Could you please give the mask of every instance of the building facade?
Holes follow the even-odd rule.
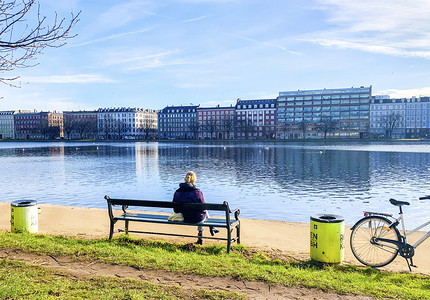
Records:
[[[227,107],[221,107],[218,105],[217,107],[205,108],[198,108],[197,111],[198,138],[203,139],[235,139],[236,124],[235,109],[233,106]]]
[[[277,103],[277,131],[276,138],[281,139],[312,138],[324,138],[328,137],[337,138],[363,138],[367,136],[369,130],[370,120],[370,115],[371,87],[363,87],[357,88],[349,88],[294,91],[280,92]]]
[[[23,112],[21,113],[16,113],[14,116],[15,138],[18,139],[48,139],[63,138],[63,114],[56,112]]]
[[[98,137],[101,139],[143,139],[156,138],[158,124],[157,121],[157,111],[149,109],[129,108],[101,108],[97,110],[97,119]]]
[[[236,109],[236,135],[238,139],[270,139],[275,138],[276,132],[276,107],[277,99],[242,100],[238,99],[235,107]]]
[[[15,127],[14,118],[15,114],[20,113],[29,112],[31,111],[16,110],[12,110],[10,111],[0,111],[0,139],[15,139]]]
[[[68,139],[92,139],[96,138],[97,134],[97,111],[63,111],[63,125],[64,137]]]
[[[199,125],[197,121],[197,110],[199,106],[168,106],[158,112],[158,138],[163,139],[197,139],[199,135]]]
[[[389,96],[374,96],[371,101],[370,108],[370,128],[369,132],[371,137],[376,138],[405,138],[406,130],[406,107],[407,99],[390,99]]]
[[[415,98],[406,99],[405,124],[405,138],[430,138],[430,126],[429,122],[430,114],[430,97],[413,97]]]

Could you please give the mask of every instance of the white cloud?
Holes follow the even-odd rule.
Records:
[[[430,1],[426,0],[381,0],[377,1],[369,0],[317,0],[317,5],[313,8],[324,11],[327,16],[327,29],[312,33],[303,37],[303,40],[324,45],[352,49],[395,56],[421,57],[430,60],[430,23],[427,18],[430,10]]]
[[[185,20],[180,23],[189,23],[198,21],[208,18],[208,17],[209,16],[205,15],[203,16],[202,16],[190,19]]]
[[[423,96],[430,96],[430,87],[421,87],[423,88],[407,89],[402,90],[398,89],[390,89],[378,91],[373,94],[375,95],[388,95],[392,98],[407,98]]]
[[[75,83],[79,84],[96,83],[111,83],[118,82],[103,75],[95,74],[78,74],[74,75],[63,75],[41,76],[26,76],[19,79],[24,82],[35,83],[53,83],[62,84]]]

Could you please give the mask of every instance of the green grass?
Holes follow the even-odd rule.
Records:
[[[195,289],[191,290],[184,290],[182,288],[151,283],[146,281],[105,277],[92,277],[83,279],[79,279],[58,272],[54,272],[39,266],[34,266],[23,262],[0,259],[0,299],[244,299],[239,294],[219,291],[215,292]]]
[[[242,246],[235,246],[230,254],[226,254],[225,246],[209,246],[203,247],[191,245],[181,245],[143,240],[122,236],[111,242],[104,240],[80,240],[69,238],[38,235],[4,233],[0,233],[0,247],[16,249],[34,253],[61,256],[70,256],[78,259],[95,260],[102,262],[114,264],[122,264],[141,269],[159,269],[171,272],[212,276],[227,276],[242,280],[261,281],[272,284],[280,284],[288,286],[301,286],[344,294],[349,293],[379,297],[386,297],[408,299],[430,299],[430,277],[404,273],[395,273],[383,272],[369,268],[350,266],[323,264],[310,261],[302,263],[282,261],[270,258],[268,254],[260,253],[252,253]]]

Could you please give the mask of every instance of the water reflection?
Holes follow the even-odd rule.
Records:
[[[403,144],[385,145],[387,151],[382,151],[384,145],[362,144],[336,145],[324,144],[229,143],[225,144],[175,143],[0,143],[1,183],[0,198],[8,202],[20,199],[35,199],[42,203],[58,204],[105,208],[104,194],[129,198],[171,200],[173,193],[187,171],[194,170],[198,177],[198,185],[202,190],[208,202],[229,201],[232,207],[241,207],[243,217],[308,222],[310,215],[318,213],[335,213],[345,217],[348,225],[360,217],[362,210],[377,210],[395,213],[397,208],[386,206],[390,197],[402,200],[410,200],[430,193],[427,187],[430,179],[430,148],[428,144],[415,145],[410,153]],[[430,202],[412,200],[412,206],[408,207],[406,219],[410,226],[426,219],[424,213],[430,206]]]

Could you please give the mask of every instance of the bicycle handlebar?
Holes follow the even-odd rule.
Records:
[[[426,195],[428,196],[420,197],[419,196],[419,200],[425,200],[430,199],[430,195]]]

